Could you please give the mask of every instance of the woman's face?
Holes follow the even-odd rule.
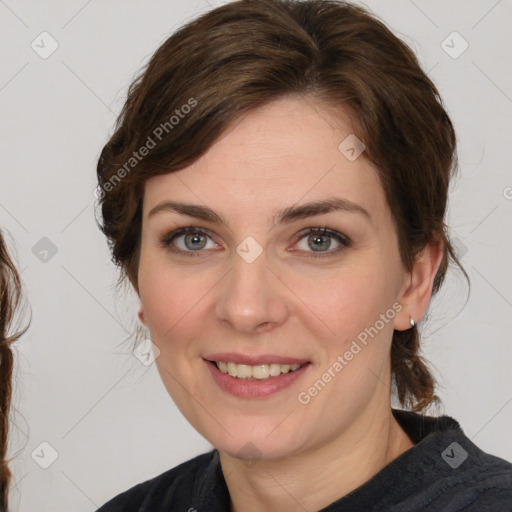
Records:
[[[398,302],[405,284],[392,218],[374,168],[357,151],[351,138],[338,148],[352,132],[348,122],[337,121],[302,97],[287,97],[250,113],[235,125],[196,163],[180,171],[148,179],[145,186],[141,251],[138,281],[141,304],[141,320],[149,327],[152,340],[161,352],[156,362],[166,388],[187,420],[215,447],[233,456],[249,451],[268,459],[290,456],[326,443],[346,432],[357,417],[368,409],[389,408],[390,380],[389,350],[393,331],[401,307]],[[253,378],[249,381],[223,373],[212,361],[219,360],[223,363],[252,363],[256,368],[230,364],[228,369]],[[314,208],[311,204],[328,200],[351,208]],[[295,374],[267,375],[286,371],[285,363],[303,364]],[[192,226],[187,234],[174,231]]]

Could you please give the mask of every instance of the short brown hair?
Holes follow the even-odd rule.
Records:
[[[131,86],[113,135],[101,152],[97,167],[102,218],[101,229],[108,239],[114,260],[136,289],[140,246],[144,182],[150,177],[179,170],[198,160],[239,116],[286,95],[306,95],[335,113],[343,109],[353,114],[354,133],[367,146],[364,155],[377,169],[398,235],[400,256],[405,270],[411,271],[416,257],[433,237],[444,245],[444,256],[433,285],[434,295],[443,282],[450,258],[457,263],[467,277],[451,246],[444,221],[450,179],[457,169],[455,132],[436,87],[422,70],[413,52],[375,16],[361,7],[337,0],[239,0],[217,8],[186,24],[162,44]],[[394,331],[391,352],[391,367],[398,397],[402,405],[421,411],[437,399],[434,393],[434,380],[419,352],[419,331],[414,327],[404,331]],[[141,159],[134,159],[134,152],[158,138],[158,143]]]

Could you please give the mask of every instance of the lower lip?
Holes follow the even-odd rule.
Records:
[[[220,371],[215,363],[205,360],[205,362],[214,380],[221,389],[235,396],[245,398],[260,398],[269,396],[278,392],[290,386],[306,372],[310,365],[310,363],[305,364],[297,370],[287,373],[283,373],[278,376],[269,378],[265,380],[247,380],[235,378]]]

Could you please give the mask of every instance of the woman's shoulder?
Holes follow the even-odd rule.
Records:
[[[512,465],[509,461],[484,451],[466,436],[458,421],[449,416],[428,416],[409,411],[393,410],[393,414],[415,445],[391,462],[367,482],[321,511],[332,512],[351,510],[382,510],[398,512],[410,511],[477,512],[512,511]]]
[[[464,510],[479,512],[499,510],[512,510],[512,462],[486,452],[476,445],[464,435],[461,439],[465,441],[465,448],[455,441],[442,452],[442,457],[447,464],[451,466],[453,475],[451,489],[454,495],[452,499],[455,503],[459,498],[455,496],[460,493],[464,493],[467,506]]]
[[[512,463],[500,457],[487,453],[466,436],[459,423],[449,416],[435,417],[427,417],[408,412],[398,412],[402,425],[407,425],[411,434],[416,437],[417,444],[389,467],[394,467],[393,488],[401,481],[400,489],[408,494],[401,497],[411,510],[432,510],[478,512],[484,512],[498,510],[512,510]]]
[[[114,497],[98,509],[97,512],[137,512],[142,509],[149,510],[148,506],[149,502],[157,499],[160,505],[170,504],[177,505],[181,501],[180,505],[186,512],[190,507],[190,497],[206,477],[210,468],[214,470],[218,464],[218,453],[215,449],[199,455],[176,466],[153,478],[138,484]]]

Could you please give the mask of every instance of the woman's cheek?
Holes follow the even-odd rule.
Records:
[[[168,331],[196,305],[204,294],[205,281],[197,278],[182,276],[175,268],[173,272],[165,269],[159,272],[156,267],[145,273],[145,278],[140,285],[141,293],[141,300],[144,306],[148,323],[160,334]]]

